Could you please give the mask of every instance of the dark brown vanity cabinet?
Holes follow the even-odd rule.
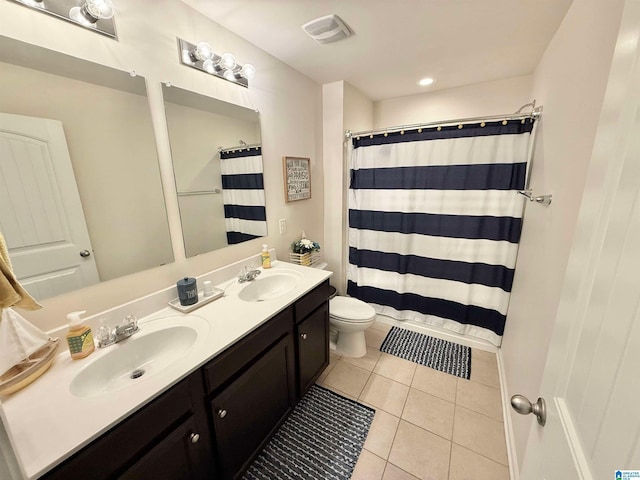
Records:
[[[258,452],[284,420],[295,404],[322,372],[329,362],[328,280],[236,342],[209,362],[43,477],[50,480],[86,479],[97,480],[201,480],[232,479],[240,476]]]

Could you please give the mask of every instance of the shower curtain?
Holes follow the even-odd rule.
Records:
[[[360,137],[354,138],[350,165],[349,210],[349,257],[347,294],[373,304],[377,312],[399,320],[413,320],[481,338],[500,346],[513,279],[525,198],[516,192],[525,188],[528,156],[534,123],[534,118],[460,125]]]
[[[253,147],[248,149],[220,151],[224,210],[228,244],[234,244],[267,235],[265,200],[261,147]]]

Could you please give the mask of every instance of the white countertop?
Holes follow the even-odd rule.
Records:
[[[50,370],[28,387],[8,397],[3,397],[0,406],[0,413],[18,464],[25,479],[35,479],[78,451],[144,405],[203,365],[231,345],[331,276],[332,272],[275,261],[272,268],[263,272],[258,278],[264,278],[283,270],[294,270],[302,274],[302,279],[292,291],[272,300],[257,302],[247,302],[240,299],[237,294],[246,285],[233,282],[227,287],[225,296],[184,315],[168,306],[139,320],[140,331],[133,338],[158,330],[161,324],[188,325],[198,331],[198,338],[186,355],[165,369],[141,377],[128,387],[90,398],[81,398],[72,394],[69,387],[74,377],[82,370],[114,349],[118,349],[123,343],[100,349],[83,360],[71,360],[67,351],[57,356]],[[217,285],[221,289],[229,283],[230,279]],[[203,321],[192,317],[200,317]]]

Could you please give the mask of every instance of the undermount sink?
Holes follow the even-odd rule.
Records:
[[[207,322],[200,317],[192,316],[173,316],[141,325],[139,333],[115,345],[106,348],[104,354],[81,370],[70,383],[70,392],[79,397],[94,397],[120,390],[134,385],[141,379],[147,378],[165,369],[184,357],[192,347],[198,338],[199,333],[209,328]]]
[[[303,277],[300,273],[293,271],[280,271],[252,281],[241,290],[239,294],[239,299],[249,302],[258,302],[272,300],[286,294],[295,289]]]

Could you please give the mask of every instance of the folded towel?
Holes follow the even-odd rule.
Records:
[[[42,308],[29,294],[20,284],[17,280],[13,272],[5,240],[0,231],[0,309],[8,308],[13,306],[22,308],[26,310],[36,310]]]

